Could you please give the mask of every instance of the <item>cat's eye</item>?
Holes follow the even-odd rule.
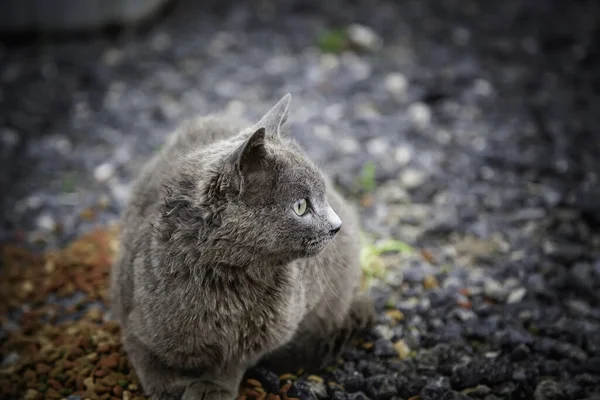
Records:
[[[307,212],[308,208],[308,204],[306,199],[301,199],[295,202],[293,207],[296,214],[300,216],[304,215]]]

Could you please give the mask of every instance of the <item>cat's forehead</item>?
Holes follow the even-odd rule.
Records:
[[[303,153],[301,149],[293,143],[285,143],[280,144],[274,153],[275,162],[278,164],[281,180],[292,186],[296,185],[308,187],[312,189],[322,191],[325,189],[324,179],[321,172],[307,155]]]

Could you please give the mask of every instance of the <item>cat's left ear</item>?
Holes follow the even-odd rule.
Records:
[[[253,134],[234,150],[230,157],[230,166],[234,168],[230,177],[230,184],[238,194],[246,190],[249,182],[255,180],[259,177],[264,175],[265,171],[265,159],[266,155],[265,144],[265,128],[259,128]]]
[[[259,122],[255,124],[253,128],[256,129],[264,128],[267,134],[279,136],[281,126],[288,120],[288,112],[291,101],[291,94],[287,93],[283,98],[278,101],[265,115],[261,118]]]

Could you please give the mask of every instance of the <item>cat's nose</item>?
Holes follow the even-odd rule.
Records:
[[[339,217],[334,211],[331,207],[329,207],[328,212],[328,219],[330,226],[330,232],[333,236],[335,234],[341,229],[342,223],[341,219]]]
[[[338,233],[341,228],[342,225],[341,220],[338,225],[332,227],[330,231],[332,235]]]

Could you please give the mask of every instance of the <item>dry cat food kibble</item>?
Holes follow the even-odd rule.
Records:
[[[1,323],[8,336],[2,339],[0,354],[4,360],[0,373],[0,398],[17,399],[62,399],[74,395],[84,399],[111,399],[140,400],[145,398],[136,376],[122,348],[118,325],[111,321],[105,322],[104,313],[109,271],[116,252],[115,229],[93,231],[61,250],[38,255],[19,248],[5,246],[2,250],[2,267],[0,271],[0,299]],[[241,390],[240,398],[288,399],[285,392],[268,394],[256,380],[249,380]],[[75,301],[58,301],[73,298]]]

